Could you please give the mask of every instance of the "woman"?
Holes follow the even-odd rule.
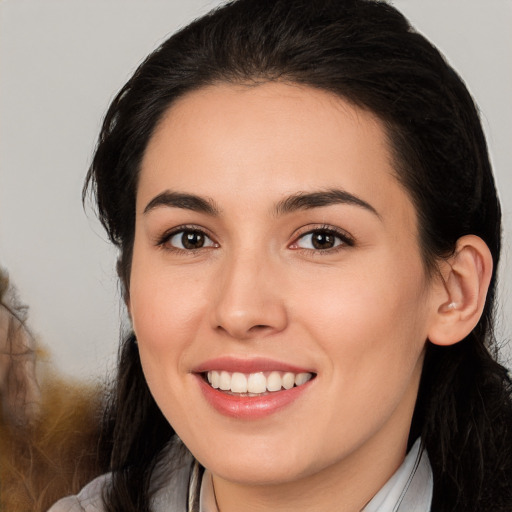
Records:
[[[146,59],[113,102],[106,116],[88,179],[96,195],[101,220],[120,251],[118,268],[133,329],[121,348],[118,381],[105,432],[112,472],[91,483],[78,496],[62,500],[52,510],[162,511],[305,510],[506,511],[512,507],[511,414],[510,378],[490,354],[496,269],[500,250],[500,211],[484,139],[474,103],[460,79],[439,54],[395,9],[381,2],[357,0],[311,2],[239,0],[211,13],[178,32]]]

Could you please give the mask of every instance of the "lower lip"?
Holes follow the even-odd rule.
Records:
[[[282,409],[296,400],[307,390],[314,379],[311,380],[300,386],[294,387],[288,390],[283,390],[260,396],[251,397],[245,396],[230,395],[212,387],[203,379],[201,375],[196,374],[201,390],[207,401],[211,405],[220,413],[227,416],[239,419],[259,419],[270,415]]]

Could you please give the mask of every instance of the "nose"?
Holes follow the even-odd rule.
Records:
[[[220,274],[213,304],[212,319],[212,327],[216,330],[228,335],[233,338],[240,340],[263,337],[280,332],[286,328],[288,321],[285,303],[285,291],[280,284],[279,269],[277,264],[271,262],[269,257],[262,255],[247,254],[243,255],[239,254],[224,262]]]

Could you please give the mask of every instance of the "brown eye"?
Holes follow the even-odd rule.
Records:
[[[304,234],[298,238],[296,242],[290,248],[297,249],[304,249],[318,251],[326,251],[340,247],[353,245],[353,241],[346,235],[330,229],[315,229]]]
[[[180,230],[169,237],[166,244],[174,248],[184,250],[195,250],[208,247],[213,247],[217,246],[204,232],[197,230]]]
[[[203,247],[205,242],[205,237],[202,233],[195,231],[197,232],[184,232],[181,237],[181,242],[184,248],[189,249],[197,249]]]
[[[336,242],[336,237],[330,233],[324,232],[316,232],[311,234],[311,242],[312,246],[316,249],[328,249],[334,247]]]

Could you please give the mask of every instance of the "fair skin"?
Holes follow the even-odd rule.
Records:
[[[242,502],[246,511],[281,510],[360,511],[403,461],[420,378],[426,340],[438,336],[440,344],[454,343],[460,335],[449,330],[461,308],[448,307],[451,290],[463,290],[450,265],[442,278],[427,278],[419,247],[416,213],[408,194],[398,182],[382,124],[374,115],[326,92],[278,82],[255,86],[215,85],[188,94],[172,105],[152,136],[143,158],[137,194],[135,238],[128,304],[147,382],[162,412],[197,459],[211,472],[220,511],[237,511]],[[258,375],[301,373],[310,381],[291,389],[245,395],[211,388],[206,382],[206,372],[224,370],[229,374]],[[488,266],[481,266],[484,277],[489,274]]]

